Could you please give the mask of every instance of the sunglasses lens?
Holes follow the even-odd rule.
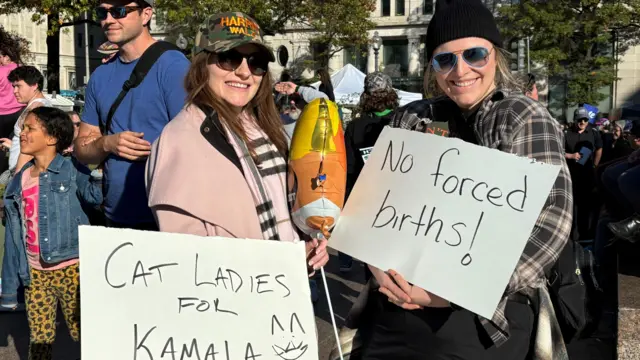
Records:
[[[454,53],[443,53],[434,56],[432,64],[436,72],[447,72],[451,70],[455,65],[457,57]]]
[[[233,71],[239,67],[240,67],[245,57],[246,57],[248,66],[252,74],[256,76],[263,76],[268,70],[268,62],[264,60],[259,54],[244,55],[236,51],[233,50],[218,54],[218,66],[223,69],[229,71]]]
[[[127,9],[124,7],[120,7],[122,6],[118,7],[115,7],[111,9],[111,14],[115,19],[119,19],[123,18],[127,16]]]
[[[481,67],[487,64],[488,61],[489,51],[488,49],[481,47],[477,47],[468,49],[463,52],[463,57],[467,63],[471,66],[476,67]]]
[[[102,7],[98,7],[95,9],[95,13],[97,20],[104,20],[107,18],[108,10]]]
[[[223,69],[228,71],[232,71],[236,69],[242,64],[243,58],[241,54],[235,51],[229,51],[218,54],[218,65]]]
[[[248,63],[251,73],[256,76],[261,76],[265,74],[268,70],[268,62],[262,59],[261,58],[259,54],[255,54],[257,55],[252,55],[248,57]]]

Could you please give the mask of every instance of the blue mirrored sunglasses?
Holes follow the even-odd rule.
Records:
[[[447,73],[454,69],[458,60],[458,54],[461,54],[464,61],[470,66],[476,68],[480,68],[484,66],[488,63],[489,56],[493,48],[490,50],[484,47],[474,47],[471,48],[454,52],[443,52],[434,55],[432,59],[432,65],[435,71],[439,73]]]

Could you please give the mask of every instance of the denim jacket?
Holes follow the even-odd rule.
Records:
[[[89,225],[88,217],[82,209],[81,202],[91,205],[99,205],[102,201],[102,191],[99,183],[91,181],[90,170],[73,158],[66,158],[58,154],[46,170],[39,175],[38,228],[38,237],[40,245],[40,256],[43,262],[53,264],[79,257],[78,225]],[[17,173],[6,189],[4,197],[6,218],[5,249],[2,270],[2,290],[1,303],[3,307],[17,304],[17,293],[21,281],[24,286],[28,286],[30,282],[29,267],[24,236],[22,213],[22,174],[34,165],[33,159]]]

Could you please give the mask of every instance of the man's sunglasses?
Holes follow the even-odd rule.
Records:
[[[583,118],[581,119],[580,120],[579,118],[578,123],[585,122],[585,123],[589,122],[589,119]]]
[[[109,13],[115,19],[121,19],[126,17],[130,13],[142,8],[139,6],[116,6],[111,8],[99,7],[95,8],[95,14],[98,21],[102,21],[106,20]]]
[[[241,66],[244,59],[246,58],[249,69],[254,76],[263,76],[268,70],[268,60],[261,53],[257,52],[249,54],[243,54],[235,50],[230,50],[225,52],[215,54],[216,59],[215,60],[217,65],[221,68],[227,71],[234,71]]]
[[[483,68],[488,62],[489,56],[493,48],[490,50],[484,47],[475,47],[454,52],[447,52],[439,53],[433,56],[432,63],[434,70],[439,73],[447,73],[454,69],[458,60],[458,54],[462,54],[463,60],[470,66],[476,68]]]

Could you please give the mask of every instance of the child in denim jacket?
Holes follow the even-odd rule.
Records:
[[[82,209],[82,203],[97,205],[103,201],[100,185],[90,180],[90,170],[71,157],[64,157],[61,153],[71,145],[74,135],[74,125],[66,113],[58,109],[47,107],[40,107],[30,111],[25,120],[20,137],[21,153],[34,157],[16,175],[5,191],[6,230],[4,260],[2,270],[2,285],[1,306],[11,308],[17,307],[17,293],[21,282],[25,289],[25,304],[30,331],[29,360],[50,360],[52,356],[52,345],[55,339],[57,306],[59,302],[72,337],[79,341],[79,313],[78,226],[89,224],[87,216]]]

